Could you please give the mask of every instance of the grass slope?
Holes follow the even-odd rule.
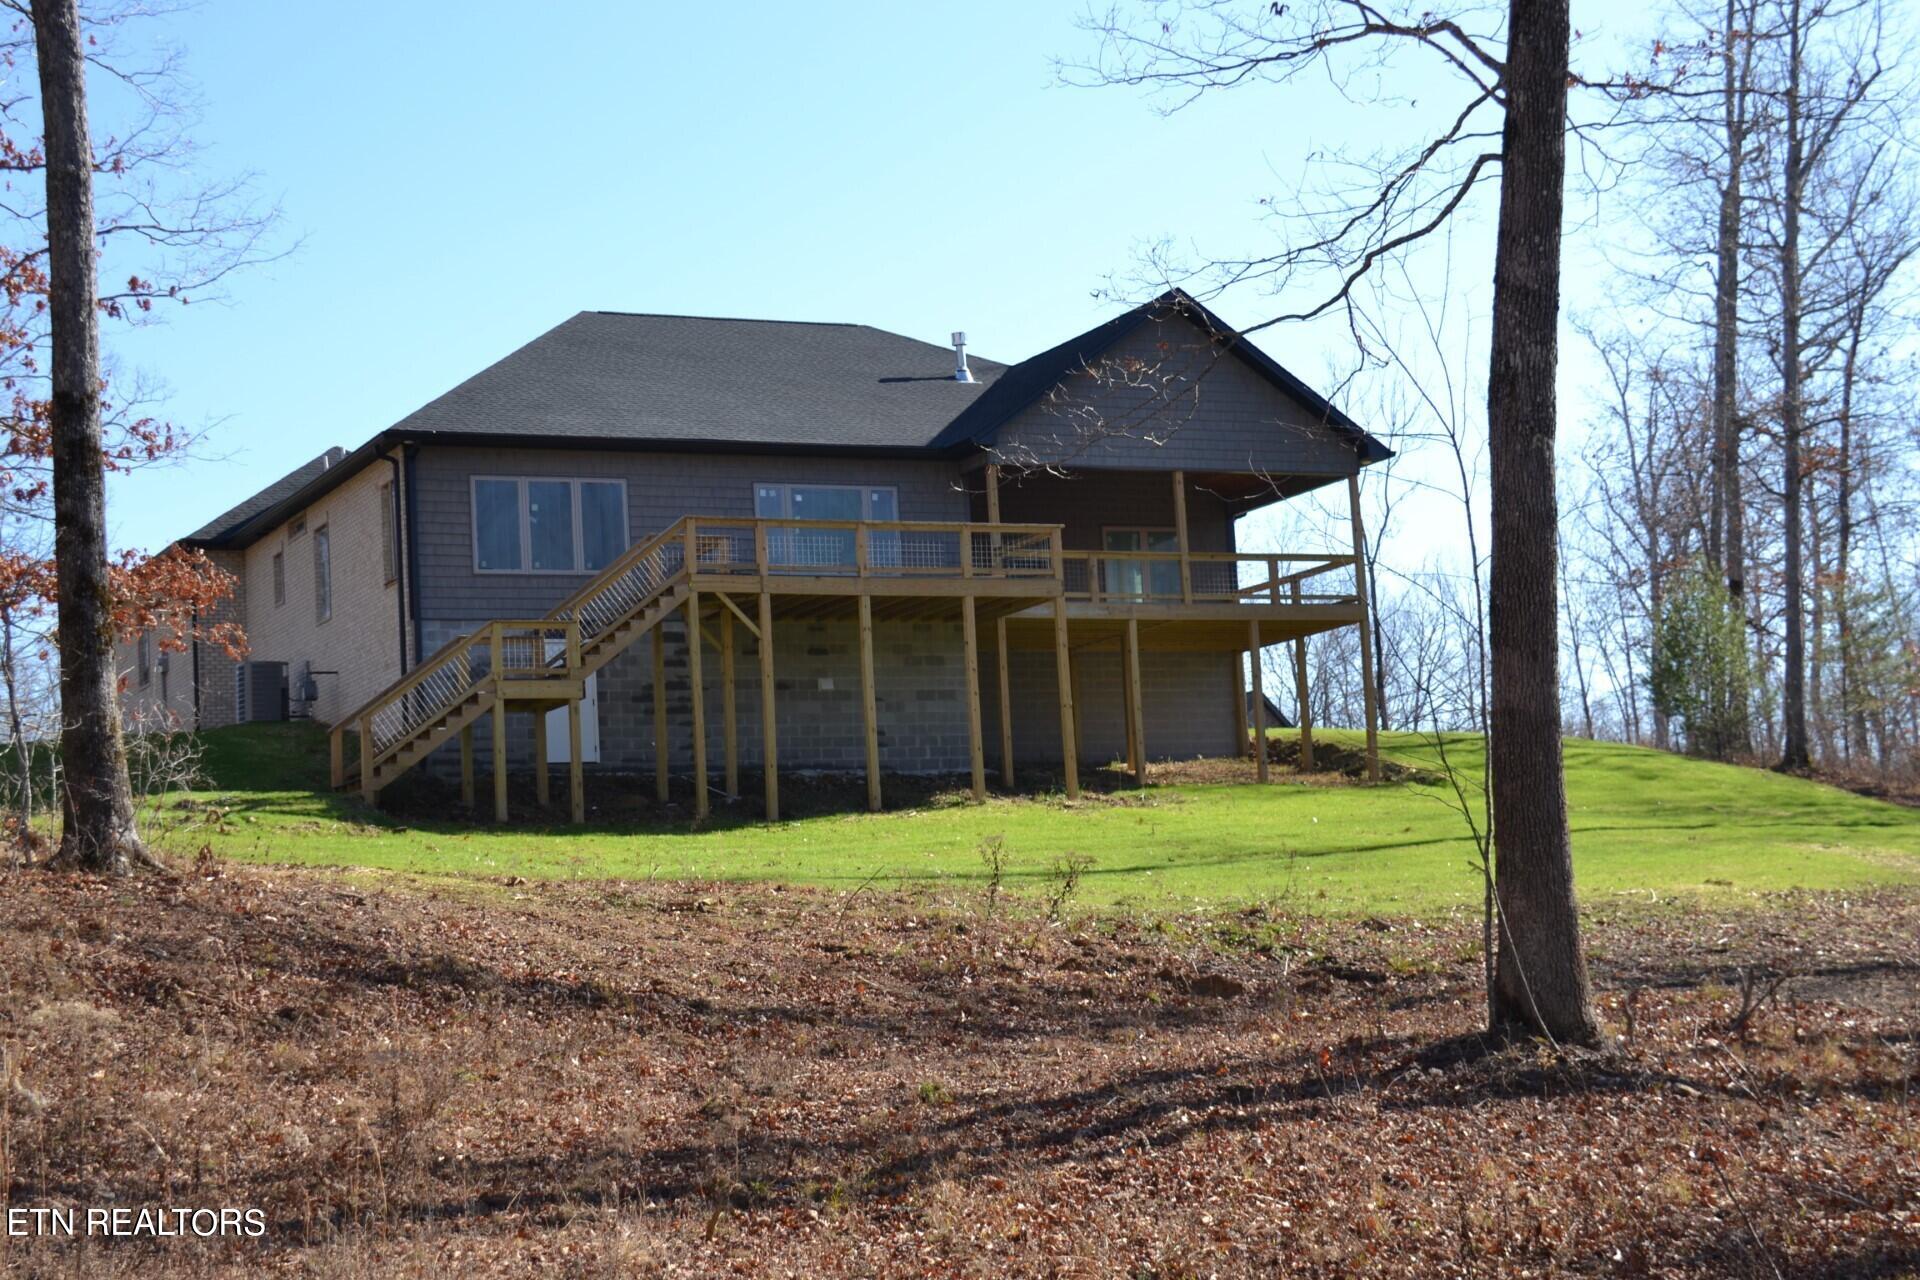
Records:
[[[310,725],[254,725],[209,733],[206,760],[219,814],[171,837],[176,849],[207,843],[226,857],[317,865],[353,865],[418,873],[565,878],[761,879],[844,887],[932,880],[976,887],[986,879],[979,846],[994,835],[1006,839],[1008,887],[1045,893],[1061,860],[1074,853],[1090,859],[1075,902],[1154,908],[1276,900],[1327,914],[1432,914],[1478,901],[1472,845],[1448,787],[1404,782],[1371,787],[1278,782],[1274,785],[1173,785],[1067,806],[1057,798],[1006,798],[878,814],[836,814],[771,824],[723,815],[697,832],[684,820],[496,828],[466,819],[404,823],[324,791],[324,743]],[[1630,894],[1651,901],[1681,894],[1729,901],[1789,887],[1837,888],[1920,881],[1920,813],[1799,779],[1619,745],[1570,740],[1567,762],[1578,882],[1588,898]],[[1415,734],[1382,735],[1391,757],[1431,769],[1440,763],[1432,743]],[[1463,776],[1478,777],[1485,758],[1478,737],[1449,737],[1446,758]],[[645,788],[646,780],[589,780],[590,801],[617,788]]]

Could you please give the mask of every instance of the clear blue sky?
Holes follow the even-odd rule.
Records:
[[[114,483],[110,514],[119,544],[158,547],[333,443],[351,447],[577,310],[594,308],[864,322],[937,342],[963,327],[980,355],[1017,360],[1113,313],[1092,294],[1161,236],[1229,253],[1266,243],[1255,200],[1289,191],[1311,150],[1365,145],[1399,121],[1417,123],[1433,99],[1366,113],[1319,92],[1261,90],[1218,97],[1168,118],[1132,90],[1060,88],[1051,62],[1090,54],[1077,3],[1013,0],[969,4],[446,4],[342,2],[318,6],[218,1],[166,21],[206,104],[196,136],[206,173],[257,172],[257,190],[282,205],[293,256],[233,280],[222,303],[178,310],[162,327],[108,331],[109,353],[165,383],[167,417],[210,431],[198,459]],[[1264,346],[1312,381],[1340,353],[1327,336],[1284,330],[1262,336]],[[1487,263],[1469,243],[1455,281],[1482,310]],[[1261,319],[1271,302],[1252,294],[1222,304],[1230,321]]]

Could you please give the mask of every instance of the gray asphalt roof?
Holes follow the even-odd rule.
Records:
[[[265,511],[320,477],[333,466],[337,466],[347,455],[344,449],[336,446],[279,479],[204,525],[189,535],[187,541],[196,542],[213,541],[234,530],[251,518]]]
[[[401,420],[392,430],[403,435],[433,432],[654,442],[891,448],[925,448],[1006,366],[972,356],[975,384],[955,382],[953,350],[862,325],[731,319],[585,311],[562,323]]]

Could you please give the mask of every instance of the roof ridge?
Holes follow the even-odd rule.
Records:
[[[616,309],[596,308],[582,314],[647,318],[708,320],[730,323],[778,324],[785,325],[811,325],[819,327],[848,327],[873,329],[877,332],[887,333],[892,331],[878,329],[874,326],[858,322],[802,320],[761,317],[727,316],[686,313],[635,311]]]

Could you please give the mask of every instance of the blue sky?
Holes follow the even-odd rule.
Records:
[[[1114,312],[1095,291],[1135,272],[1143,246],[1162,238],[1228,253],[1272,243],[1258,221],[1258,197],[1287,197],[1315,149],[1365,148],[1419,123],[1445,86],[1406,69],[1394,84],[1415,101],[1365,111],[1307,88],[1237,92],[1166,117],[1133,90],[1062,88],[1052,63],[1091,55],[1076,3],[729,5],[336,3],[318,7],[217,0],[166,21],[204,100],[197,165],[209,175],[255,172],[257,193],[280,204],[292,256],[234,279],[221,302],[176,310],[163,325],[106,334],[113,358],[164,383],[166,416],[208,433],[195,459],[114,482],[110,512],[119,544],[159,547],[332,443],[351,447],[577,310],[604,309],[858,321],[938,342],[964,327],[979,355],[1018,360]],[[1261,342],[1312,382],[1340,355],[1337,333],[1279,329]],[[1464,231],[1454,278],[1464,315],[1485,312],[1484,225]],[[1272,300],[1249,294],[1220,304],[1232,321],[1262,319]]]

